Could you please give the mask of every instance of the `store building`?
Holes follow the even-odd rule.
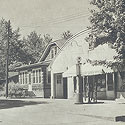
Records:
[[[83,95],[85,95],[85,88],[87,84],[92,85],[96,83],[97,87],[97,98],[100,99],[114,99],[118,97],[119,96],[118,91],[119,86],[125,82],[121,82],[121,80],[125,79],[123,75],[123,79],[121,79],[121,74],[119,77],[119,73],[113,69],[104,65],[102,65],[98,64],[97,66],[93,66],[92,64],[88,62],[88,60],[95,61],[105,61],[109,62],[114,60],[115,59],[113,57],[117,54],[115,50],[111,48],[112,47],[108,44],[99,45],[98,47],[93,50],[90,50],[88,44],[85,40],[86,36],[88,36],[88,32],[86,31],[77,34],[72,37],[68,40],[67,40],[66,44],[62,46],[61,50],[56,56],[49,66],[49,70],[51,71],[51,97],[54,98],[73,98],[75,97],[75,93],[77,89],[76,72],[76,68],[77,58],[81,56],[82,72],[83,82],[84,86],[83,91]],[[124,74],[124,70],[123,69],[122,74]],[[125,91],[125,90],[121,90],[124,91]]]

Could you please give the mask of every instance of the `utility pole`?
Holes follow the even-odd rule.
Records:
[[[7,50],[6,54],[7,52],[6,57],[6,98],[8,98],[8,84],[9,80],[8,79],[8,75],[9,69],[8,69],[9,55],[9,47],[10,33],[10,20],[8,21],[7,32],[7,47],[6,52]]]
[[[76,100],[75,104],[83,104],[83,86],[81,74],[81,57],[78,57],[77,60],[76,68],[76,72],[77,78],[76,76],[77,80],[77,89],[76,96]]]

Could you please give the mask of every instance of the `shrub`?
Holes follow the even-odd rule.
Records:
[[[5,96],[5,87],[3,83],[1,86],[0,84],[0,97],[3,96]]]
[[[10,93],[8,93],[10,97],[23,97],[27,96],[27,89],[24,89],[22,85],[18,84],[9,84],[8,91]]]

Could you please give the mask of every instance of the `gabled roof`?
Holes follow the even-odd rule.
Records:
[[[66,39],[60,39],[53,42],[60,48],[62,47],[62,46],[66,41]]]
[[[49,43],[46,47],[39,61],[39,62],[44,61],[45,58],[48,53],[48,52],[52,45],[54,45],[54,44],[58,46],[60,50],[60,47],[61,49],[63,45],[66,41],[66,39],[58,39],[60,40],[56,40]]]
[[[83,30],[75,34],[68,39],[66,41],[62,46],[60,49],[60,50],[53,59],[50,64],[50,68],[52,66],[54,62],[57,57],[61,52],[68,44],[69,43],[73,41],[71,40],[73,40],[84,34],[88,33],[89,31],[89,29],[84,29],[86,30]]]
[[[48,52],[51,46],[55,44],[60,48],[61,48],[63,44],[64,44],[66,40],[64,39],[58,39],[60,40],[56,40],[54,41],[49,43],[45,49],[38,63],[36,63],[28,65],[23,65],[19,67],[17,67],[13,70],[25,70],[31,68],[33,68],[41,66],[48,66],[49,65],[51,60],[45,61],[44,62],[44,57],[45,59],[46,55]]]

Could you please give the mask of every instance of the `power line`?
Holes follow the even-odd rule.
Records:
[[[58,20],[62,20],[67,18],[70,18],[74,16],[79,16],[85,14],[84,12],[79,12],[79,13],[70,14],[70,15],[64,15],[65,16],[58,17],[53,19],[47,19],[47,20],[44,20],[44,18],[42,18],[43,20],[42,20],[42,23],[49,23],[53,21],[58,21]],[[41,21],[37,23],[41,23]],[[46,18],[45,18],[46,19]],[[32,24],[33,24],[33,23]]]
[[[90,16],[88,15],[90,14],[86,15],[79,15],[68,18],[63,19],[59,20],[55,20],[50,22],[43,22],[45,23],[42,22],[40,23],[45,24],[56,24],[68,21],[81,18],[84,17]],[[32,28],[36,27],[40,27],[42,25],[37,25],[39,26],[22,26],[25,27],[34,27]]]
[[[53,19],[43,20],[42,19],[42,23],[48,23],[54,22],[67,19],[68,18],[72,18],[78,16],[82,16],[84,14],[85,16],[85,13],[81,12],[79,12],[79,13],[67,15],[56,18]],[[37,23],[41,23],[41,21],[39,22]],[[87,12],[86,14],[88,14]],[[32,24],[33,24],[33,23],[32,22]],[[24,27],[25,27],[25,26],[24,25]]]
[[[90,14],[85,15],[81,14],[80,14],[78,15],[77,15],[70,17],[62,19],[60,17],[60,21],[58,18],[58,20],[54,20],[46,22],[43,23],[42,21],[42,24],[51,24],[52,25],[66,22],[74,20],[85,17],[89,16]],[[35,26],[22,26],[25,28],[33,28],[46,27],[43,25],[39,25]]]

